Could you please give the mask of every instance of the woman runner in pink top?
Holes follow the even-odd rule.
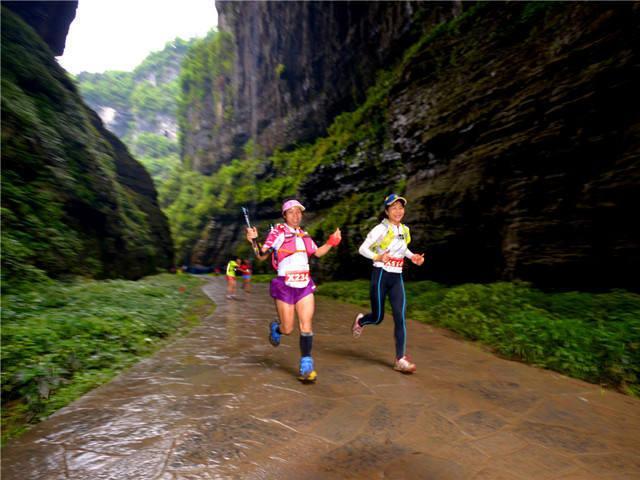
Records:
[[[312,322],[315,306],[314,295],[315,285],[310,276],[308,256],[322,257],[341,242],[341,233],[338,227],[323,246],[318,247],[308,234],[300,228],[304,207],[298,200],[288,200],[282,204],[282,213],[285,223],[276,225],[269,233],[264,243],[256,253],[258,260],[265,260],[271,251],[273,265],[279,274],[271,281],[270,294],[274,299],[279,320],[271,322],[269,329],[269,340],[273,346],[279,346],[282,334],[287,335],[292,333],[294,326],[294,317],[297,312],[300,331],[300,347],[301,355],[299,380],[306,382],[316,381],[317,376],[311,354],[313,337]],[[250,243],[258,237],[256,227],[247,228],[246,238]]]

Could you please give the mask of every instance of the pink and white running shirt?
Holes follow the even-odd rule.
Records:
[[[262,247],[271,248],[277,253],[281,249],[285,249],[288,255],[278,261],[278,276],[285,277],[285,283],[290,286],[297,288],[303,288],[307,286],[309,282],[309,265],[308,256],[314,253],[318,248],[314,241],[309,237],[311,249],[308,253],[302,236],[307,234],[301,229],[295,229],[285,224],[279,224],[269,233]]]

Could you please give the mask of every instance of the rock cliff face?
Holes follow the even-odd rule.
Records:
[[[109,71],[102,73],[81,72],[76,77],[81,94],[88,105],[97,112],[107,129],[125,141],[133,151],[142,150],[138,141],[141,135],[152,134],[166,138],[177,146],[178,138],[178,125],[176,117],[178,89],[178,79],[181,64],[187,51],[194,41],[185,41],[178,38],[171,42],[168,42],[162,50],[150,53],[132,72],[116,71]]]
[[[341,208],[359,211],[344,227],[349,234],[334,260],[321,261],[325,274],[349,276],[366,273],[367,265],[351,261],[362,238],[362,222],[371,221],[378,207],[363,207],[351,199],[399,185],[410,200],[406,221],[413,229],[413,249],[427,251],[427,267],[409,274],[453,282],[522,278],[543,286],[570,287],[638,287],[635,272],[640,266],[640,230],[633,218],[640,201],[640,112],[637,89],[640,60],[638,54],[640,9],[638,4],[526,3],[465,5],[404,3],[349,3],[217,2],[222,27],[234,33],[236,58],[233,74],[233,120],[220,128],[218,151],[231,152],[249,137],[267,152],[323,136],[334,115],[359,103],[381,67],[392,69],[387,92],[379,106],[385,124],[364,141],[358,141],[312,171],[296,191],[312,211],[308,223]],[[200,241],[216,238],[216,252],[199,244],[200,262],[231,255],[237,245],[221,242],[214,230],[240,228],[230,220],[214,218]]]
[[[49,47],[56,57],[63,54],[67,36],[70,25],[75,17],[78,4],[78,1],[68,0],[63,1],[8,1],[2,2],[2,5],[9,9],[22,18],[26,23],[30,25]]]
[[[571,5],[538,12],[537,17],[527,18],[523,9],[494,4],[481,9],[464,27],[464,36],[442,35],[420,49],[404,69],[389,95],[388,139],[402,166],[394,171],[407,179],[405,194],[412,200],[406,220],[414,227],[415,245],[425,245],[430,257],[429,276],[448,281],[525,278],[539,285],[604,287],[614,285],[633,287],[639,285],[629,266],[640,265],[640,233],[635,223],[628,221],[640,199],[639,124],[638,96],[634,85],[638,82],[638,27],[638,5]],[[363,165],[346,163],[321,168],[310,177],[301,190],[310,203],[319,198],[318,207],[337,203],[344,194],[368,188],[370,180]],[[321,190],[337,174],[342,180],[337,189]]]
[[[212,79],[214,90],[219,93],[219,105],[215,105],[212,98],[205,99],[201,108],[206,123],[184,132],[184,149],[193,159],[192,164],[200,171],[207,174],[242,154],[242,146],[251,138],[263,153],[270,153],[276,148],[287,148],[294,144],[307,142],[324,133],[334,116],[353,107],[364,98],[365,90],[375,82],[376,71],[392,62],[427,27],[450,18],[462,8],[458,3],[436,2],[427,4],[419,2],[229,2],[217,0],[216,5],[219,12],[220,29],[233,33],[233,73]],[[232,95],[224,94],[226,85],[231,85]]]
[[[172,264],[172,245],[166,218],[158,207],[155,188],[144,168],[129,155],[124,145],[104,128],[97,115],[84,104],[67,74],[57,63],[47,47],[31,28],[8,10],[2,9],[2,143],[3,149],[2,214],[3,277],[15,282],[28,277],[35,267],[51,275],[78,274],[95,276],[137,278]]]
[[[88,105],[98,114],[100,119],[108,130],[120,138],[124,138],[129,132],[131,124],[134,122],[134,117],[130,110],[120,109],[113,106],[99,104],[86,99]]]
[[[105,258],[105,270],[109,272],[109,276],[120,276],[124,275],[131,278],[138,278],[147,274],[154,273],[156,269],[168,269],[173,263],[173,245],[166,216],[162,212],[158,204],[157,193],[152,180],[148,172],[137,160],[132,157],[124,144],[112,133],[107,130],[94,112],[88,111],[91,123],[101,136],[108,142],[112,149],[118,183],[131,195],[134,205],[143,215],[143,224],[145,236],[149,237],[150,245],[138,251],[132,251],[125,255],[120,255],[110,258]],[[124,230],[118,234],[129,235]]]
[[[570,5],[549,10],[532,29],[523,28],[523,11],[492,4],[473,22],[460,45],[444,37],[419,52],[403,73],[391,96],[390,137],[396,151],[401,154],[408,180],[405,194],[413,200],[407,221],[416,226],[416,244],[427,244],[433,274],[454,279],[524,278],[539,284],[583,286],[640,285],[629,266],[640,266],[640,238],[637,222],[630,221],[640,200],[640,120],[638,55],[640,10],[638,4],[614,5]]]

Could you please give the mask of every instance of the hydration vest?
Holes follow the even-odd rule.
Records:
[[[300,233],[294,233],[284,224],[278,224],[273,228],[279,233],[284,233],[284,242],[277,251],[272,252],[272,266],[276,271],[280,262],[287,257],[295,253],[304,252],[309,256],[313,254],[313,245],[311,237],[309,236],[307,232],[301,230]],[[296,237],[301,237],[304,243],[305,250],[296,250]]]
[[[384,250],[391,244],[396,235],[392,226],[385,218],[381,223],[385,225],[387,229],[386,233],[378,238],[369,248],[375,253],[377,253],[377,248]],[[407,246],[411,240],[409,228],[405,224],[400,224],[401,230],[403,235]]]

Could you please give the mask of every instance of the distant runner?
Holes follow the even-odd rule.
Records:
[[[238,268],[242,276],[243,282],[242,288],[245,292],[250,293],[251,291],[251,283],[252,271],[250,261],[243,259],[241,263]]]
[[[236,289],[236,272],[239,268],[239,266],[242,261],[239,257],[235,260],[232,260],[228,262],[226,270],[227,288],[227,293],[226,297],[229,299],[233,299],[235,297]]]
[[[308,234],[300,228],[304,207],[298,200],[288,200],[282,204],[282,213],[285,223],[276,225],[267,236],[266,240],[256,253],[258,259],[262,261],[268,257],[268,252],[272,251],[272,264],[279,274],[271,281],[270,294],[274,299],[279,321],[272,321],[269,328],[269,340],[273,346],[279,346],[282,334],[287,335],[292,333],[294,326],[294,314],[297,314],[300,331],[300,346],[301,356],[299,374],[299,379],[304,382],[316,381],[317,375],[311,354],[313,338],[312,320],[315,308],[314,294],[315,285],[310,276],[308,256],[322,257],[341,241],[341,233],[338,227],[323,246],[318,247]],[[249,242],[254,242],[258,235],[256,227],[248,227],[246,237]]]
[[[414,373],[417,366],[411,362],[406,354],[406,324],[405,320],[406,306],[406,300],[402,274],[404,259],[407,258],[420,267],[424,262],[424,254],[414,254],[409,250],[410,234],[409,228],[401,222],[405,213],[406,199],[392,192],[384,199],[384,213],[380,215],[383,221],[371,230],[359,249],[359,253],[367,258],[373,260],[373,269],[370,289],[371,313],[365,315],[361,313],[356,316],[352,328],[352,334],[354,338],[359,338],[365,325],[379,325],[383,321],[385,299],[388,295],[391,304],[395,326],[394,331],[396,351],[395,370],[405,373]]]

